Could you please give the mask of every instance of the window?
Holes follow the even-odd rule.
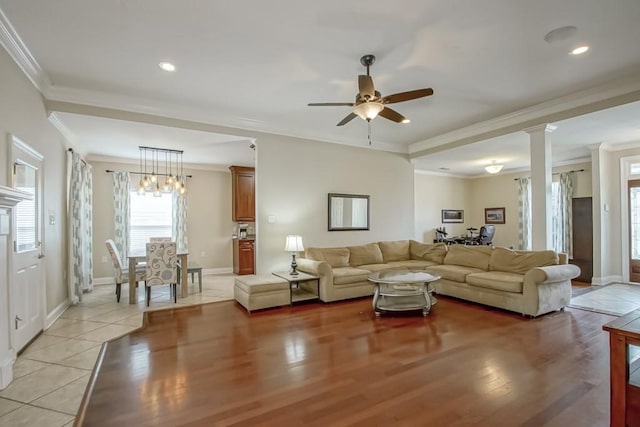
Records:
[[[151,237],[172,237],[173,222],[172,203],[173,194],[169,193],[162,193],[160,197],[155,197],[151,194],[140,195],[135,191],[130,191],[130,238],[129,247],[131,251],[146,251],[146,245]]]
[[[33,200],[25,200],[20,202],[16,207],[16,251],[20,252],[32,250],[37,247],[37,222],[36,200],[36,192],[37,170],[31,166],[20,163],[15,163],[15,181],[14,188],[27,192],[33,196]]]

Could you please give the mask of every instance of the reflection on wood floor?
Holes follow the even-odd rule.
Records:
[[[234,301],[148,312],[145,328],[107,344],[92,390],[76,421],[85,425],[224,425],[245,426],[268,425],[294,426],[301,425],[433,425],[524,426],[609,425],[608,337],[601,326],[615,317],[571,308],[534,319],[441,296],[430,315],[374,316],[369,298],[329,304],[312,304],[261,311],[250,315]]]

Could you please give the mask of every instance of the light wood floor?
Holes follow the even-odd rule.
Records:
[[[76,421],[78,425],[282,426],[402,425],[411,426],[606,426],[609,421],[608,335],[601,327],[615,317],[571,308],[534,319],[441,296],[427,319],[419,315],[374,318],[369,298],[330,304],[312,304],[268,310],[248,315],[236,302],[230,301],[147,313],[145,328],[107,344],[93,387],[86,395]]]

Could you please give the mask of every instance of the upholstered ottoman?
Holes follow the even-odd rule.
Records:
[[[236,300],[250,312],[255,310],[286,305],[291,304],[289,283],[285,280],[275,276],[266,276],[244,275],[235,278],[234,291],[234,296]]]

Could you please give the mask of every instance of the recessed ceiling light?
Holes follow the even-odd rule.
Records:
[[[544,40],[549,44],[558,42],[566,40],[573,36],[577,32],[577,28],[574,26],[563,26],[565,27],[560,27],[553,30],[549,32],[544,36]]]
[[[588,51],[589,50],[589,46],[585,45],[573,49],[571,52],[571,55],[579,55],[584,53]]]
[[[160,68],[165,71],[172,72],[176,70],[176,66],[169,62],[162,62],[158,64]]]

